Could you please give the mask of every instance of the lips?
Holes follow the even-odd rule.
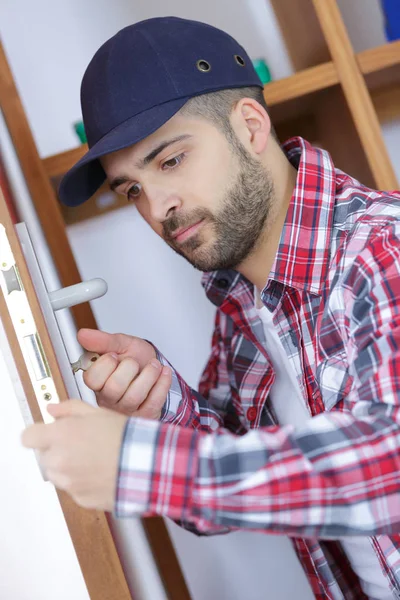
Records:
[[[182,228],[177,231],[173,235],[174,240],[181,242],[183,241],[195,233],[201,224],[202,224],[203,220],[201,220],[187,227]]]

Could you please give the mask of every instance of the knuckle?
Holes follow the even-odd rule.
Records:
[[[62,480],[62,488],[71,493],[73,493],[75,491],[75,487],[73,479],[68,475],[63,475],[61,480]]]
[[[56,471],[61,475],[65,475],[67,472],[68,466],[68,462],[65,455],[60,453],[52,458],[49,462],[49,468]]]
[[[109,405],[109,403],[106,398],[105,399],[101,393],[97,393],[96,396],[96,400],[99,407],[108,407]]]
[[[102,390],[101,397],[103,402],[107,403],[109,401],[115,401],[120,399],[123,395],[125,390],[121,386],[118,382],[111,378],[109,378],[106,382]]]
[[[107,380],[108,374],[112,365],[111,361],[115,361],[116,360],[109,356],[109,360],[101,362],[100,364],[100,360],[104,357],[101,357],[98,362],[89,368],[83,375],[83,379],[85,384],[91,389],[96,392],[101,390],[104,386]]]
[[[158,408],[151,406],[153,407],[145,407],[139,410],[137,416],[138,416],[152,420],[160,420],[161,414],[161,410],[157,409]]]
[[[139,399],[136,395],[132,394],[126,394],[122,399],[119,408],[121,412],[124,412],[129,411],[129,413],[136,412],[142,401],[142,399]]]
[[[147,359],[151,360],[151,358],[156,358],[156,353],[154,347],[148,342],[142,338],[134,337],[131,342],[131,347],[135,354],[141,355],[145,354],[145,356],[149,358]]]
[[[129,365],[129,364],[134,368],[139,368],[139,364],[136,359],[135,359],[132,357],[126,357],[121,361],[124,363]]]
[[[86,377],[84,376],[83,380],[86,386],[90,389],[95,392],[100,392],[104,385],[104,381],[100,381],[97,379]]]
[[[161,415],[161,410],[153,406],[147,411],[146,412],[146,416],[148,416],[148,418],[155,419],[159,419]]]
[[[82,472],[75,470],[73,474],[72,473],[68,479],[68,492],[72,495],[79,497],[86,496],[91,493],[90,485],[88,482],[88,478],[90,481],[90,475],[84,477]]]
[[[139,363],[134,359],[131,357],[126,357],[121,361],[121,365],[123,365],[129,372],[132,378],[133,379],[138,373],[140,369]]]
[[[130,417],[135,416],[137,416],[137,411],[132,408],[132,407],[124,405],[121,405],[120,403],[116,405],[115,410],[118,413],[124,416]]]
[[[155,359],[154,358],[151,362],[146,365],[146,375],[152,380],[157,380],[159,377],[161,373],[161,365],[159,361]]]
[[[73,490],[74,484],[74,480],[69,470],[65,460],[61,457],[58,458],[49,462],[44,464],[44,469],[48,478],[50,479],[55,486],[64,490],[69,491]]]

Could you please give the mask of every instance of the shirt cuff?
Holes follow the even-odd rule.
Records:
[[[174,367],[171,364],[152,342],[145,340],[152,345],[156,353],[156,356],[162,366],[166,366],[170,368],[172,372],[172,377],[170,389],[169,389],[166,400],[162,408],[160,421],[170,423],[178,423],[180,419],[179,418],[183,396],[183,392],[181,384],[181,379]]]
[[[198,470],[199,431],[143,418],[132,417],[127,420],[121,447],[114,509],[113,513],[117,518],[143,516],[161,515],[176,520],[189,520],[192,506],[192,494],[193,486]]]

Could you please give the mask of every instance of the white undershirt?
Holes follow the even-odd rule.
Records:
[[[265,347],[272,363],[276,378],[270,392],[270,400],[280,425],[290,424],[297,425],[304,424],[311,416],[301,393],[294,370],[290,363],[286,353],[272,320],[272,314],[261,302],[259,294],[255,287],[256,309],[263,324],[266,338]],[[343,537],[340,541],[354,571],[360,579],[362,590],[372,600],[393,600],[394,596],[390,591],[389,584],[385,576],[369,539],[365,537]]]

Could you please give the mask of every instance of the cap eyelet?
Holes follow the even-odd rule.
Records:
[[[234,58],[238,65],[244,67],[245,65],[245,60],[239,55],[235,55]]]
[[[202,60],[198,60],[196,64],[198,70],[202,72],[207,72],[211,70],[211,66],[210,63],[205,60],[201,59]]]

